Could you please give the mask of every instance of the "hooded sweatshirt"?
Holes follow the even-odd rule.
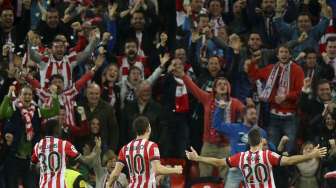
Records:
[[[189,91],[190,90],[194,97],[198,99],[198,101],[202,103],[204,110],[204,124],[203,141],[211,144],[223,146],[228,146],[228,139],[223,135],[219,133],[213,128],[212,123],[213,116],[215,109],[215,100],[216,92],[214,88],[213,88],[211,93],[206,92],[201,89],[191,80],[189,76],[185,75],[182,79]],[[236,122],[238,118],[238,115],[242,113],[244,106],[242,102],[235,98],[230,97],[230,118],[231,122]],[[231,92],[231,87],[229,82],[227,80],[228,96],[230,96]],[[217,85],[215,80],[214,87]]]

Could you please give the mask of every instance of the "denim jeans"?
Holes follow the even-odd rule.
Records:
[[[276,147],[279,144],[281,137],[285,135],[288,136],[289,140],[286,146],[285,151],[289,152],[293,152],[295,148],[295,144],[297,129],[297,123],[296,119],[294,115],[290,116],[279,116],[271,113],[270,118],[270,122],[268,127],[269,139]]]
[[[238,168],[230,168],[228,171],[227,177],[226,179],[225,186],[223,187],[228,188],[239,188],[240,184],[243,180],[243,177],[240,169]]]

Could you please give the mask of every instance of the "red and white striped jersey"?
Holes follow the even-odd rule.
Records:
[[[330,19],[329,25],[327,27],[324,34],[322,36],[319,42],[319,46],[320,52],[321,53],[325,52],[326,48],[326,41],[329,39],[327,38],[336,37],[336,19]]]
[[[57,61],[52,55],[48,56],[42,56],[42,62],[38,65],[40,65],[40,69],[41,87],[43,88],[47,86],[49,82],[50,77],[55,74],[60,74],[63,76],[64,80],[64,88],[69,88],[72,84],[72,73],[75,66],[77,66],[78,62],[76,60],[77,54],[78,53],[74,51],[69,54],[70,55],[65,55],[61,61]]]
[[[118,162],[120,162],[127,166],[130,174],[130,181],[129,188],[156,188],[156,183],[154,170],[151,165],[151,161],[156,160],[160,160],[160,155],[158,147],[156,143],[143,139],[140,139],[132,141],[126,145],[120,150],[119,155]]]
[[[272,171],[272,167],[280,165],[281,156],[271,151],[267,150],[260,151],[254,152],[249,151],[243,152],[238,153],[228,158],[227,159],[227,164],[231,167],[238,167],[241,171],[244,178],[245,188],[275,188],[275,185]]]
[[[148,77],[151,75],[151,71],[148,66],[147,62],[147,58],[143,56],[137,56],[135,60],[135,62],[131,63],[128,60],[126,56],[117,56],[117,63],[119,67],[120,77],[122,81],[126,81],[131,67],[134,66],[138,67],[141,71],[142,73],[142,77],[143,79]]]
[[[46,137],[40,140],[34,147],[31,161],[35,164],[39,162],[40,168],[40,175],[39,188],[66,188],[64,175],[65,177],[66,161],[67,157],[75,158],[79,158],[80,154],[70,142],[60,139],[52,137]]]
[[[74,126],[76,125],[75,118],[75,111],[74,109],[76,105],[75,97],[77,96],[78,92],[78,91],[74,85],[72,87],[64,91],[59,95],[58,96],[60,105],[64,107],[65,111],[65,123],[68,125]],[[43,106],[46,107],[51,107],[52,105],[52,94],[46,89],[41,89],[37,88],[36,91],[37,95],[41,101]]]

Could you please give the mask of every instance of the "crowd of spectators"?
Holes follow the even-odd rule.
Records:
[[[148,117],[152,128],[151,140],[159,144],[161,158],[185,158],[185,150],[192,146],[204,156],[225,157],[247,149],[247,134],[250,127],[259,126],[268,148],[283,155],[306,154],[317,144],[329,149],[328,156],[321,160],[313,160],[291,167],[282,167],[274,170],[277,187],[336,187],[336,183],[323,178],[324,173],[336,170],[336,21],[336,1],[330,0],[107,0],[0,0],[0,184],[0,188],[17,188],[20,183],[26,188],[38,187],[38,173],[29,166],[33,146],[44,134],[44,127],[47,119],[56,119],[63,128],[62,138],[70,141],[86,156],[95,151],[95,139],[101,137],[101,147],[96,161],[89,164],[73,164],[73,168],[80,172],[93,187],[101,185],[102,177],[111,172],[120,148],[134,138],[135,134],[132,128],[132,120],[141,115]],[[229,187],[238,187],[240,180],[236,169],[223,169],[218,174]],[[199,163],[200,177],[207,177],[213,175],[214,168]],[[127,187],[127,177],[121,177],[119,187]]]

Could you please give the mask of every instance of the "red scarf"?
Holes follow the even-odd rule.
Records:
[[[108,91],[108,100],[107,102],[112,106],[114,106],[116,101],[116,95],[113,89],[113,85],[111,86],[108,82],[104,85],[105,84],[102,84],[102,88],[105,88],[103,89]]]
[[[262,92],[261,97],[260,95],[261,100],[266,102],[270,100],[269,99],[273,90],[273,87],[275,87],[277,79],[280,75],[279,82],[278,80],[279,84],[277,90],[277,95],[287,95],[289,91],[290,84],[291,64],[294,62],[290,62],[287,64],[282,67],[281,67],[280,63],[275,64],[267,80],[265,87]]]
[[[174,77],[175,80],[177,84],[175,94],[175,108],[176,112],[182,113],[187,112],[189,112],[189,101],[187,91],[187,89],[182,79]]]
[[[34,133],[32,122],[32,119],[34,115],[36,108],[34,103],[32,101],[28,108],[24,108],[22,101],[18,100],[17,99],[15,107],[16,105],[20,111],[22,118],[25,124],[25,128],[27,137],[27,140],[30,141],[33,139]]]

